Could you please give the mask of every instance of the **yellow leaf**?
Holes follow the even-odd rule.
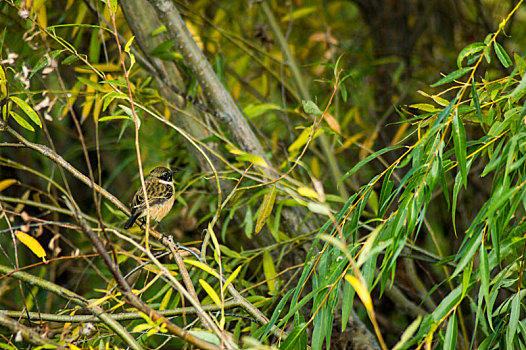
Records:
[[[241,264],[228,278],[225,283],[223,287],[223,290],[225,290],[228,286],[238,275],[241,270],[242,266]]]
[[[22,202],[20,203],[16,206],[14,211],[17,213],[21,213],[24,207],[25,207],[25,203],[24,202],[28,199],[30,194],[30,190],[26,190],[22,196],[21,195]]]
[[[327,123],[332,130],[338,133],[341,133],[341,129],[339,124],[337,120],[329,113],[325,113],[324,118]]]
[[[440,110],[436,108],[436,107],[430,104],[423,103],[419,103],[417,104],[413,104],[408,107],[414,108],[425,112],[436,112]]]
[[[215,291],[205,280],[201,279],[199,279],[199,282],[204,289],[218,307],[221,307],[221,301],[218,295]]]
[[[277,275],[274,263],[270,254],[268,251],[265,251],[263,257],[263,267],[265,279],[266,279],[270,294],[273,294],[276,289],[277,285],[276,275]]]
[[[80,348],[75,345],[71,343],[67,343],[67,347],[68,346],[70,350],[81,350],[81,348]]]
[[[302,187],[298,187],[298,194],[301,194],[299,195],[311,198],[318,198],[318,195],[314,189],[308,187],[300,186]]]
[[[445,107],[449,105],[449,101],[439,96],[435,95],[434,95],[430,97],[438,104]]]
[[[373,306],[371,298],[369,293],[367,289],[361,282],[359,279],[351,275],[346,275],[345,278],[351,285],[355,290],[361,300],[363,304],[366,308],[369,313],[373,312]]]
[[[173,289],[171,288],[170,287],[164,296],[159,307],[159,310],[163,310],[167,307],[173,292]]]
[[[296,10],[291,13],[288,13],[284,16],[281,19],[282,22],[286,22],[291,20],[291,18],[294,19],[298,19],[307,16],[312,13],[316,12],[318,10],[317,7],[313,6],[311,7],[303,7]]]
[[[131,45],[135,38],[135,36],[132,36],[128,41],[125,46],[124,50],[127,54],[128,52],[129,54],[130,50]]]
[[[250,162],[258,166],[263,167],[268,167],[268,165],[264,159],[258,156],[247,153],[246,153],[236,157],[236,160]]]
[[[96,69],[101,71],[102,72],[114,72],[119,71],[121,70],[121,66],[116,64],[112,64],[101,63],[97,64],[92,64],[91,66]],[[93,73],[93,71],[90,67],[84,66],[80,66],[82,67],[76,67],[75,66],[74,71],[80,73]]]
[[[5,180],[0,181],[0,192],[5,189],[18,182],[17,181],[16,179],[7,179]]]
[[[186,263],[197,267],[213,276],[217,278],[219,278],[218,274],[209,267],[206,265],[196,260],[184,259],[183,261]]]
[[[227,150],[231,153],[235,155],[240,155],[244,154],[244,152],[236,148],[235,148],[228,144],[225,145],[225,146]]]
[[[295,154],[308,142],[312,132],[312,127],[307,127],[309,128],[305,128],[295,141],[289,146],[288,150],[290,154]],[[318,135],[322,133],[323,131],[322,129],[318,129],[314,134],[311,141],[315,139]]]
[[[319,161],[317,157],[313,157],[311,163],[311,170],[313,174],[316,178],[320,178],[321,177],[321,173]]]
[[[255,232],[256,234],[260,232],[271,213],[273,208],[276,196],[276,186],[274,185],[271,189],[271,191],[265,195],[263,201],[259,210],[258,216],[256,221]]]
[[[29,235],[19,230],[15,230],[15,234],[19,240],[33,252],[37,257],[42,258],[45,263],[45,259],[46,253],[42,246],[40,244],[36,239]]]

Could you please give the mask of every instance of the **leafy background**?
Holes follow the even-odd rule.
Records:
[[[0,247],[0,333],[3,348],[26,348],[33,344],[74,348],[115,346],[135,348],[186,347],[213,348],[385,348],[525,348],[524,291],[525,129],[525,10],[521,1],[329,1],[253,2],[223,1],[170,2],[137,0],[122,2],[33,0],[1,2],[0,105],[2,109],[0,153]],[[129,200],[149,171],[160,164],[175,169],[177,202],[160,226],[122,230]],[[174,245],[158,232],[170,235],[181,245]]]

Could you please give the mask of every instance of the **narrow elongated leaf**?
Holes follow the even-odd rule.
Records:
[[[488,256],[483,243],[480,247],[479,252],[480,265],[479,268],[481,279],[481,287],[482,293],[487,304],[489,304],[489,284],[490,272],[488,260]]]
[[[454,312],[453,315],[450,316],[447,327],[446,332],[444,343],[444,350],[455,350],[456,348],[457,334],[458,330],[457,321],[457,318]]]
[[[273,261],[272,257],[268,251],[265,251],[263,255],[263,269],[265,277],[269,290],[270,294],[272,294],[276,291],[277,283],[276,275],[277,275],[276,269]]]
[[[517,326],[519,322],[520,310],[520,305],[521,293],[516,293],[513,297],[511,304],[511,308],[509,322],[508,326],[506,330],[506,343],[507,349],[512,350],[516,348],[513,345],[517,330]]]
[[[466,136],[464,126],[458,115],[458,111],[455,111],[452,122],[453,128],[453,138],[456,158],[457,158],[458,165],[462,178],[462,182],[466,189],[467,183],[467,170],[466,163],[467,159],[466,150]]]
[[[399,342],[397,343],[393,349],[394,350],[399,350],[403,348],[413,337],[414,334],[417,330],[422,320],[422,316],[419,315],[407,328],[402,335]]]
[[[255,233],[259,233],[263,227],[266,221],[269,217],[272,211],[275,202],[276,194],[276,186],[273,186],[270,191],[270,192],[265,195],[258,214],[257,221],[256,219]]]
[[[16,230],[15,233],[16,237],[27,247],[38,257],[43,259],[44,263],[46,261],[45,256],[46,258],[46,252],[37,240],[31,236],[19,230]]]
[[[346,329],[352,309],[355,293],[354,289],[350,283],[344,283],[343,287],[342,300],[342,332]]]
[[[346,275],[345,278],[352,286],[355,290],[362,302],[368,312],[373,312],[373,307],[372,300],[366,286],[357,278],[351,275]]]
[[[32,125],[28,122],[21,116],[17,113],[13,111],[9,111],[10,116],[21,126],[26,129],[33,132],[35,131]]]
[[[369,162],[384,154],[393,150],[401,148],[403,146],[391,146],[382,149],[370,155],[364,159],[359,162],[350,170],[338,181],[338,185],[342,183],[346,178],[352,175],[362,167]]]
[[[473,78],[472,83],[472,95],[473,103],[475,107],[479,121],[480,124],[483,130],[485,131],[484,122],[483,124],[482,114],[480,106],[479,97],[475,84],[475,80]]]
[[[473,69],[473,67],[465,67],[467,68],[462,68],[451,73],[446,76],[435,83],[430,86],[432,87],[436,87],[453,81],[460,78]]]
[[[221,301],[218,295],[215,291],[205,280],[201,279],[199,279],[199,282],[203,288],[210,297],[218,307],[221,307]]]
[[[0,192],[14,184],[18,182],[18,180],[14,179],[8,179],[0,181]]]
[[[494,49],[497,56],[502,65],[506,68],[508,68],[512,63],[512,62],[509,56],[501,45],[496,41],[494,41]]]
[[[483,50],[486,46],[487,45],[481,42],[476,42],[471,44],[470,44],[463,49],[459,54],[457,58],[457,64],[458,68],[462,68],[462,62],[465,58],[475,54]]]
[[[285,305],[288,300],[292,294],[295,290],[294,289],[290,289],[281,299],[280,301],[274,310],[274,311],[268,323],[261,328],[261,335],[258,339],[259,341],[263,341],[266,337],[274,325],[275,325],[278,318],[285,307]]]
[[[42,124],[37,114],[33,109],[32,107],[28,105],[25,101],[15,96],[11,96],[10,99],[14,102],[28,115],[31,120],[41,128],[42,128]]]
[[[286,350],[295,349],[303,349],[307,348],[307,344],[303,342],[303,337],[306,337],[307,334],[305,330],[308,324],[304,322],[297,325],[295,325],[292,331],[283,342],[280,346],[280,349]]]
[[[471,237],[468,238],[469,241],[466,248],[463,252],[457,267],[451,277],[453,278],[463,271],[478,249],[481,243],[482,238],[484,231],[483,229],[479,229],[477,233]]]

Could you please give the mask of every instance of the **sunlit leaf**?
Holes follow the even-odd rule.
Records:
[[[36,255],[37,257],[42,258],[44,262],[46,261],[45,256],[46,258],[46,252],[37,240],[31,236],[19,230],[16,230],[15,233],[16,237]]]
[[[345,275],[345,279],[350,283],[355,290],[366,309],[370,312],[374,311],[373,310],[373,304],[368,290],[366,286],[357,278],[351,275]]]
[[[28,115],[31,120],[41,128],[42,128],[42,124],[37,114],[33,109],[32,107],[28,105],[25,101],[15,96],[11,96],[10,99],[14,102]]]
[[[210,297],[218,307],[221,307],[221,300],[217,293],[215,291],[205,280],[201,279],[199,279],[199,282],[203,288]]]
[[[19,125],[28,130],[33,132],[35,131],[32,125],[28,122],[21,116],[15,112],[13,111],[9,111],[10,115]]]
[[[0,182],[0,192],[14,184],[18,182],[18,180],[14,179],[6,179],[1,181]]]

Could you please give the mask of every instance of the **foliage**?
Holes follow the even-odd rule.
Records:
[[[526,126],[526,64],[522,28],[512,25],[524,17],[522,2],[507,8],[489,0],[483,9],[459,4],[458,22],[474,17],[496,24],[495,31],[478,24],[451,37],[478,37],[477,42],[462,40],[462,47],[449,47],[447,30],[440,36],[429,28],[414,39],[410,57],[382,56],[378,49],[386,39],[362,29],[374,22],[364,1],[294,2],[294,7],[264,1],[248,5],[237,1],[175,3],[198,47],[207,56],[214,74],[203,59],[197,67],[189,59],[185,42],[174,43],[172,18],[161,16],[155,1],[57,2],[38,0],[0,2],[0,104],[1,112],[0,243],[0,304],[0,333],[3,348],[27,348],[29,343],[45,346],[158,348],[192,346],[199,348],[343,348],[365,343],[372,348],[525,348],[526,338],[524,316]],[[122,230],[128,211],[125,205],[150,169],[162,164],[176,170],[176,206],[160,226]],[[423,25],[427,17],[411,8],[406,22]],[[432,20],[441,21],[438,9],[428,8]],[[159,232],[172,236],[183,245],[175,245]],[[441,69],[450,72],[430,83]],[[236,119],[238,105],[246,118]]]

